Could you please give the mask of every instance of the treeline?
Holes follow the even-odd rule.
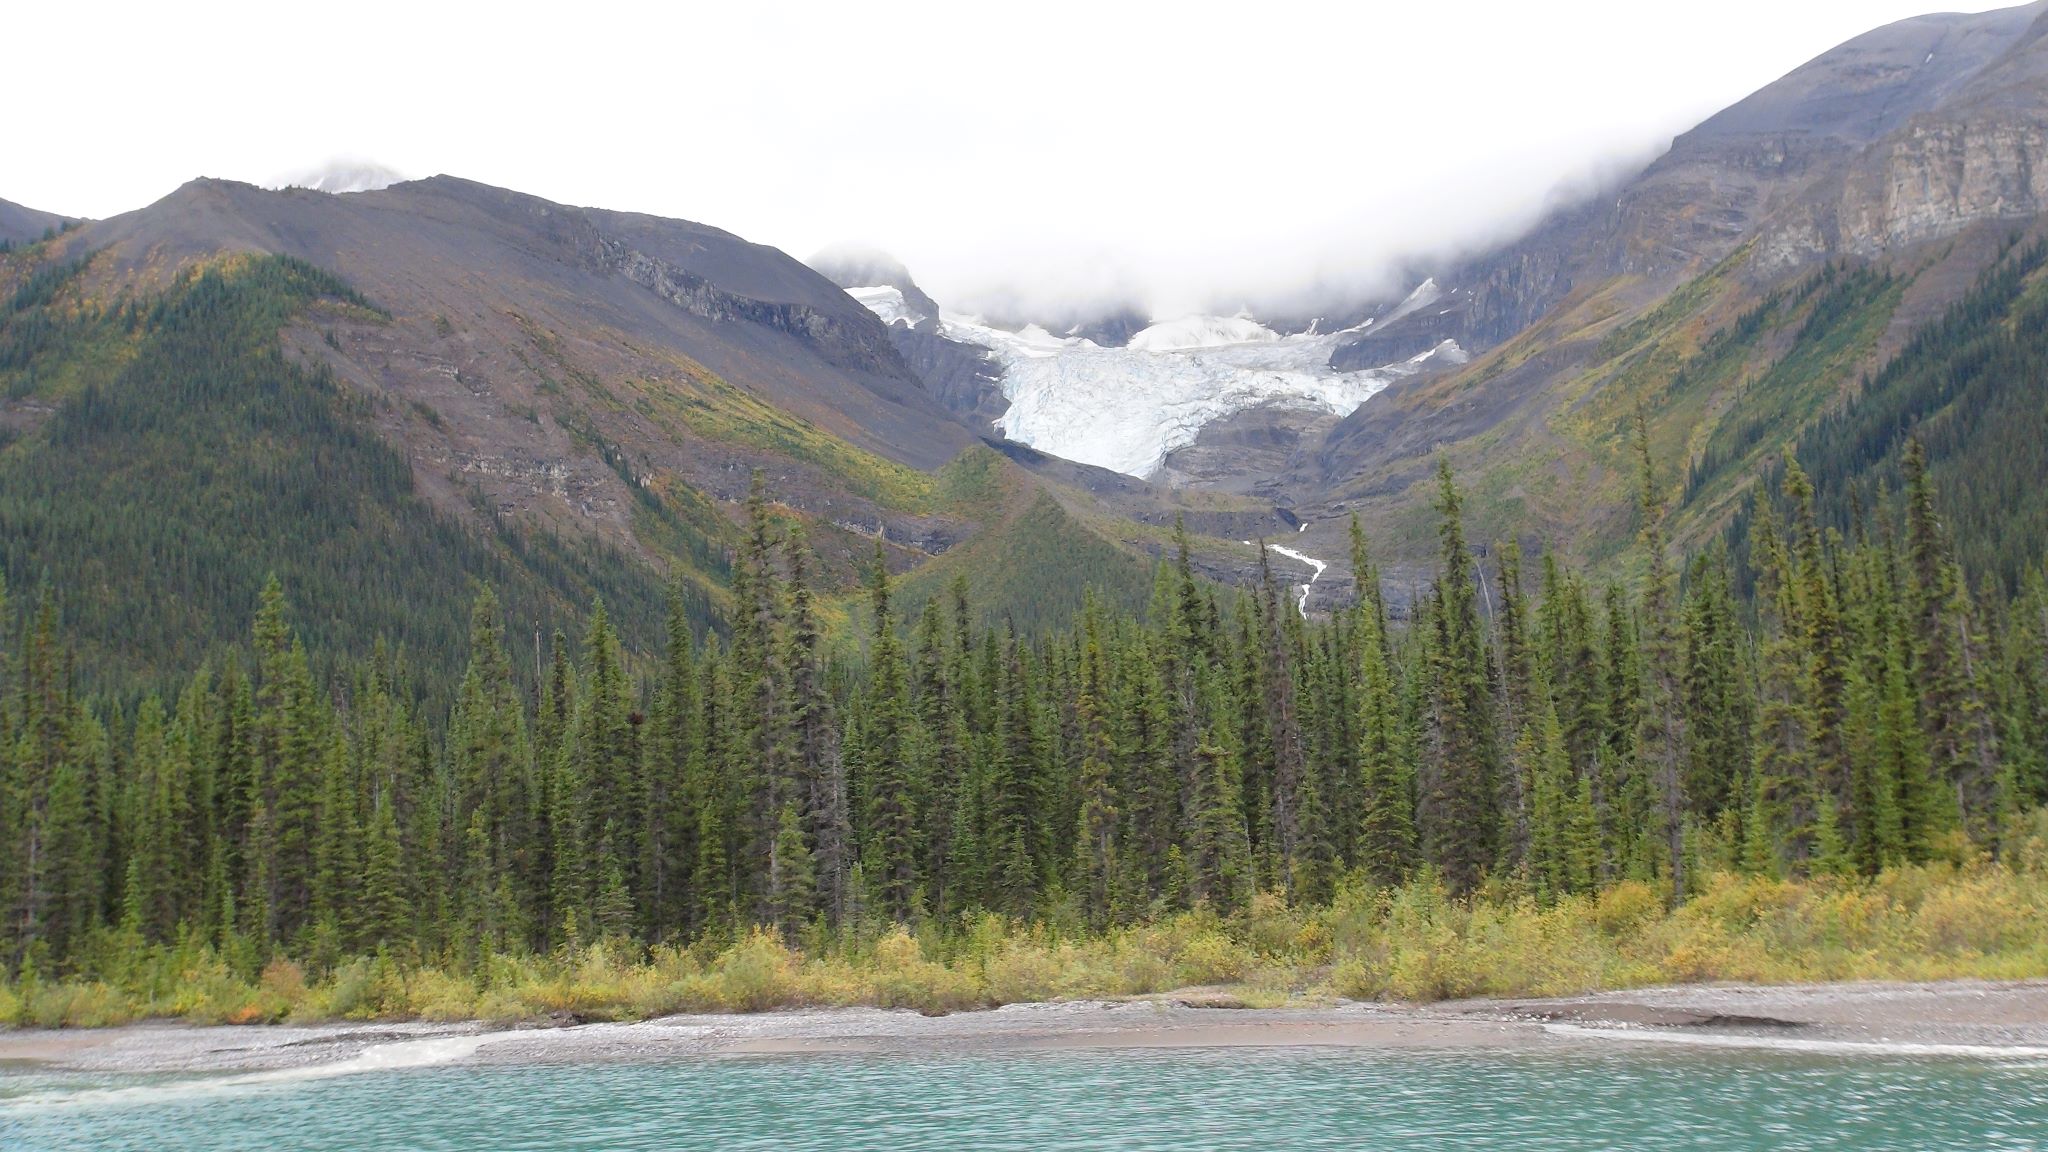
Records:
[[[677,611],[662,656],[636,674],[601,603],[578,645],[557,635],[537,685],[516,674],[498,601],[487,591],[474,603],[468,668],[446,717],[426,715],[397,663],[380,651],[349,676],[318,683],[275,580],[263,592],[248,659],[215,662],[170,699],[146,698],[131,713],[87,704],[48,589],[14,611],[0,724],[0,955],[12,971],[83,973],[148,943],[208,946],[246,974],[279,953],[319,966],[373,950],[461,967],[608,938],[648,943],[732,936],[750,924],[801,934],[880,919],[950,924],[977,910],[1095,929],[1199,905],[1230,912],[1265,890],[1313,904],[1345,884],[1435,876],[1456,893],[1489,888],[1547,899],[1633,877],[1681,897],[1708,872],[1847,873],[1997,850],[2048,781],[2048,589],[2038,572],[2016,602],[1973,599],[1950,552],[1918,448],[1911,450],[1903,522],[1840,535],[1821,528],[1811,486],[1794,465],[1785,483],[1792,517],[1757,516],[1754,620],[1722,556],[1696,559],[1682,584],[1665,563],[1660,510],[1647,494],[1642,586],[1594,585],[1546,557],[1531,572],[1511,545],[1481,565],[1465,540],[1459,490],[1439,468],[1440,574],[1400,626],[1391,622],[1364,539],[1354,530],[1357,605],[1325,621],[1307,622],[1269,572],[1255,589],[1225,592],[1195,578],[1185,544],[1161,566],[1144,616],[1089,605],[1073,629],[1039,638],[976,625],[967,586],[927,601],[904,621],[879,557],[868,584],[871,627],[858,654],[827,651],[801,531],[776,527],[757,488],[735,571],[730,639],[701,640]]]

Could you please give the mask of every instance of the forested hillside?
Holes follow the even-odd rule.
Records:
[[[247,608],[270,573],[294,590],[297,626],[324,672],[389,645],[426,693],[445,704],[463,666],[468,605],[479,586],[492,586],[521,635],[520,665],[532,675],[536,633],[579,631],[591,601],[602,596],[629,652],[656,655],[671,591],[696,632],[722,627],[749,460],[772,462],[776,517],[808,531],[820,594],[847,595],[878,538],[894,571],[924,565],[912,586],[924,598],[964,573],[982,587],[981,611],[1035,630],[1072,621],[1091,582],[1129,608],[1143,600],[1148,566],[1122,517],[977,445],[930,474],[866,451],[694,364],[666,360],[663,376],[599,378],[568,339],[529,324],[512,358],[540,381],[528,405],[487,366],[431,377],[458,397],[408,395],[381,375],[418,326],[468,348],[449,319],[397,316],[329,272],[290,255],[222,256],[189,262],[162,287],[116,274],[107,252],[60,261],[46,244],[0,262],[0,572],[18,588],[55,590],[89,687],[162,687],[245,634]],[[1144,490],[1130,500],[1164,506],[1169,498]]]
[[[977,626],[973,586],[925,602],[903,634],[893,582],[878,562],[868,576],[870,634],[859,657],[835,658],[821,641],[811,553],[757,495],[734,571],[730,640],[701,640],[678,606],[661,663],[636,675],[602,604],[579,642],[555,635],[539,684],[515,671],[503,604],[487,590],[471,611],[469,667],[446,717],[424,711],[404,669],[382,654],[331,680],[316,677],[281,583],[266,585],[245,654],[217,656],[174,692],[119,710],[77,693],[79,657],[49,589],[11,601],[0,734],[0,945],[10,972],[92,974],[150,948],[211,956],[247,977],[276,955],[322,970],[371,952],[466,969],[604,939],[626,947],[732,937],[753,924],[798,937],[877,918],[948,930],[982,911],[1096,931],[1200,906],[1225,915],[1260,897],[1310,907],[1350,887],[1437,876],[1455,893],[1513,893],[1542,904],[1631,879],[1683,896],[1715,873],[1836,877],[2005,849],[2048,790],[2048,584],[2035,569],[2017,601],[1971,594],[1914,444],[1901,520],[1848,541],[1824,529],[1812,482],[1794,466],[1784,482],[1791,518],[1760,512],[1745,573],[1715,553],[1695,560],[1680,593],[1652,498],[1644,539],[1648,576],[1639,588],[1595,584],[1549,559],[1528,571],[1513,547],[1476,561],[1449,468],[1438,472],[1440,574],[1405,627],[1389,621],[1358,535],[1359,604],[1327,622],[1306,622],[1271,578],[1247,593],[1223,593],[1196,580],[1184,557],[1159,565],[1146,617],[1090,602],[1076,628],[1041,636]],[[1757,586],[1756,625],[1730,591],[1738,576]],[[1642,490],[1658,490],[1642,450]]]
[[[363,659],[381,641],[407,652],[430,683],[451,682],[460,665],[468,603],[478,581],[495,586],[522,627],[566,625],[599,593],[612,603],[637,641],[651,648],[663,609],[662,580],[643,562],[596,541],[569,546],[548,532],[505,524],[481,533],[433,508],[415,491],[412,464],[375,427],[376,401],[338,382],[325,366],[286,356],[277,333],[303,317],[378,319],[376,307],[332,276],[290,257],[237,258],[185,274],[166,293],[101,302],[68,291],[87,262],[47,263],[24,278],[0,311],[0,393],[14,422],[0,421],[0,570],[21,586],[48,585],[60,600],[85,684],[124,685],[188,668],[246,633],[247,609],[269,573],[289,583],[298,595],[297,629],[321,657]],[[669,533],[677,554],[722,576],[721,548],[679,528]],[[703,587],[687,585],[681,608],[699,628],[711,618]]]
[[[1977,578],[1993,580],[2009,591],[2019,587],[2048,550],[2048,412],[2048,283],[2042,276],[2048,241],[2013,244],[1941,318],[1917,331],[1897,356],[1861,385],[1847,404],[1809,429],[1798,439],[1797,456],[1826,498],[1824,513],[1831,526],[1853,534],[1866,510],[1897,507],[1907,488],[1907,441],[1921,444],[1927,470],[1940,494],[1938,504],[1965,568]]]

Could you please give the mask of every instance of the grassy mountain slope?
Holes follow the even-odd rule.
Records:
[[[983,625],[1010,619],[1026,633],[1063,625],[1079,615],[1085,588],[1125,611],[1141,610],[1152,583],[1150,559],[1102,534],[1068,510],[1051,486],[1012,464],[995,451],[985,448],[965,453],[937,474],[937,493],[948,506],[986,525],[980,533],[907,575],[896,595],[908,617],[933,597],[945,597],[954,580],[965,578],[971,588],[970,602]]]
[[[1381,545],[1399,559],[1427,552],[1434,518],[1422,479],[1443,452],[1474,493],[1469,505],[1479,539],[1519,539],[1527,550],[1554,547],[1593,565],[1624,556],[1637,530],[1633,419],[1645,415],[1675,542],[1685,548],[1709,541],[1740,515],[1758,479],[1773,475],[1791,444],[1817,460],[1847,451],[1836,444],[1841,412],[1861,412],[1862,436],[1883,442],[1875,472],[1896,489],[1896,451],[1928,403],[1932,384],[1881,409],[1860,398],[1866,386],[1894,391],[1893,379],[1940,379],[1991,411],[1990,393],[2009,405],[2028,403],[2024,369],[1984,354],[1903,368],[1945,323],[1943,313],[1988,289],[1973,288],[1992,266],[2011,266],[2011,229],[1986,224],[1955,240],[1922,244],[1880,260],[1836,260],[1758,283],[1753,246],[1746,246],[1644,311],[1613,305],[1622,284],[1591,291],[1456,375],[1397,387],[1359,410],[1353,432],[1408,444],[1328,490],[1333,507],[1359,511]],[[1940,423],[1945,467],[1992,467],[2001,476],[2024,455],[1979,419]],[[2007,352],[2024,364],[2021,276],[2002,275],[2006,302],[1989,309],[2005,322]],[[1819,463],[1844,502],[1876,499],[1874,481],[1853,487],[1845,463]],[[2020,506],[2015,489],[1987,502],[1987,522]],[[1969,484],[1945,484],[1957,501]],[[2029,426],[2015,415],[2004,428]]]

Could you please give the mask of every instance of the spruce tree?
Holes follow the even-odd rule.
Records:
[[[785,802],[778,819],[777,834],[771,854],[769,882],[771,922],[792,942],[814,914],[817,900],[813,859],[795,801]]]
[[[1077,785],[1080,807],[1074,841],[1076,886],[1087,918],[1098,928],[1108,921],[1117,878],[1117,855],[1115,841],[1118,813],[1112,778],[1113,751],[1106,712],[1108,681],[1100,633],[1099,606],[1090,595],[1084,609],[1081,682],[1075,708],[1079,736],[1081,763]]]
[[[1446,459],[1439,458],[1437,509],[1441,518],[1439,572],[1425,612],[1428,634],[1427,685],[1418,830],[1424,851],[1456,893],[1470,892],[1496,860],[1499,826],[1498,759],[1489,662],[1478,613],[1471,555],[1466,545],[1462,522],[1463,502]]]
[[[1638,506],[1642,522],[1641,543],[1647,560],[1643,596],[1642,691],[1636,749],[1661,799],[1666,868],[1674,904],[1685,896],[1685,825],[1690,806],[1685,790],[1685,730],[1682,703],[1682,677],[1676,609],[1663,528],[1664,506],[1658,488],[1646,417],[1639,407],[1634,424],[1640,471]]]
[[[886,558],[878,543],[868,577],[873,628],[862,754],[868,835],[867,850],[873,861],[867,877],[875,887],[881,913],[902,922],[910,917],[917,884],[915,862],[914,756],[918,750],[917,720],[909,695],[903,656],[892,612]]]

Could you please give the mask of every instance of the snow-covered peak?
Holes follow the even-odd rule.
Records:
[[[886,326],[901,321],[914,327],[930,317],[910,305],[903,290],[892,285],[849,287],[846,292],[881,319]]]
[[[1280,336],[1255,320],[1243,315],[1228,317],[1196,315],[1154,324],[1133,335],[1126,347],[1134,350],[1160,352],[1189,350],[1239,344],[1278,341]]]

